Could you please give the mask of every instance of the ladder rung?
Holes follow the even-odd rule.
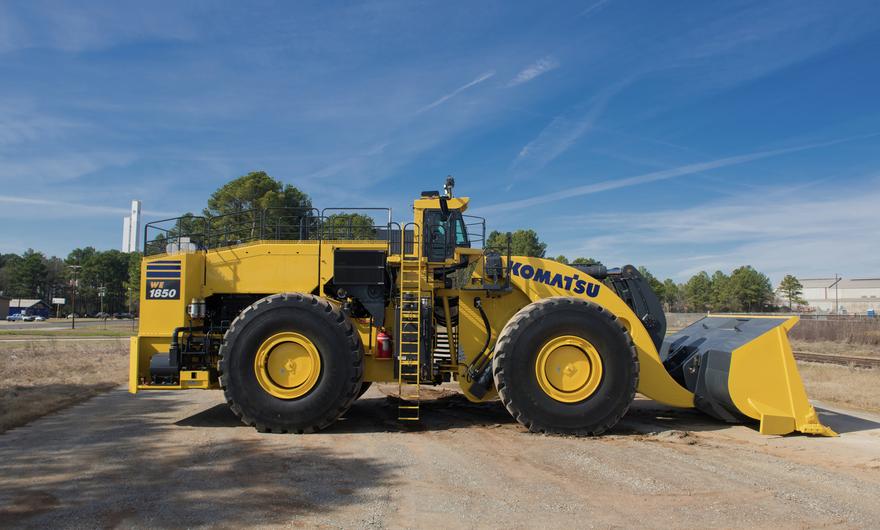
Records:
[[[421,373],[422,362],[420,358],[422,309],[422,283],[426,278],[421,255],[421,242],[414,237],[412,250],[417,251],[410,254],[401,253],[399,284],[399,351],[397,361],[399,392],[400,399],[398,419],[402,421],[419,421]]]

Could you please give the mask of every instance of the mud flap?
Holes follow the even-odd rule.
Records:
[[[660,352],[665,368],[678,383],[694,393],[694,406],[712,416],[728,422],[739,422],[751,418],[759,421],[761,434],[787,434],[794,431],[827,436],[836,436],[833,431],[819,422],[817,414],[808,401],[791,349],[787,333],[798,322],[798,317],[728,316],[713,316],[704,318],[665,339]]]

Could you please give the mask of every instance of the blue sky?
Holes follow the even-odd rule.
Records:
[[[594,256],[611,265],[644,264],[659,275],[682,281],[695,272],[751,264],[778,280],[785,272],[803,276],[880,276],[880,54],[880,6],[875,2],[650,2],[594,0],[580,3],[445,2],[383,1],[370,3],[290,2],[2,2],[0,17],[0,252],[20,252],[31,246],[60,256],[77,246],[119,248],[122,218],[132,198],[142,199],[147,218],[200,210],[211,192],[229,179],[259,169],[305,190],[319,206],[389,206],[404,220],[418,190],[439,188],[448,173],[456,176],[458,193],[472,197],[473,213],[486,216],[491,229],[535,228],[554,254]]]

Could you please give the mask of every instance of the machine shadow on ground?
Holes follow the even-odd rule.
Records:
[[[362,455],[341,454],[328,449],[279,445],[270,438],[237,439],[224,436],[209,437],[197,444],[190,443],[187,431],[163,420],[180,413],[180,407],[172,400],[145,395],[125,403],[107,419],[101,397],[7,433],[0,440],[0,527],[22,526],[48,528],[61,526],[104,527],[125,526],[125,521],[142,521],[151,527],[168,528],[200,526],[223,521],[223,526],[238,527],[334,511],[334,507],[361,504],[368,494],[366,489],[393,485],[394,466]],[[231,426],[236,419],[230,412],[227,419],[213,406],[192,422],[215,421]],[[260,491],[260,495],[241,495],[248,490]],[[40,450],[20,451],[30,445]]]
[[[826,425],[839,434],[842,434],[880,429],[880,423],[871,420],[837,411],[828,410],[819,406],[814,406],[821,422]]]
[[[524,432],[525,428],[519,425],[498,400],[484,403],[473,403],[457,392],[421,402],[421,421],[416,424],[404,424],[397,419],[397,399],[392,396],[378,396],[372,393],[357,401],[344,417],[322,432],[329,434],[344,434],[455,430],[475,427],[512,429]],[[716,431],[730,428],[730,424],[714,419],[694,410],[670,408],[645,399],[637,399],[622,420],[606,434],[623,436],[672,431],[690,431],[695,432]],[[246,428],[225,404],[219,404],[176,422],[176,426],[204,428]],[[757,430],[757,424],[749,425]],[[844,417],[864,421],[849,416]]]
[[[386,432],[430,431],[456,429],[483,426],[516,425],[515,421],[499,402],[476,404],[469,402],[463,395],[455,394],[421,402],[421,422],[408,426],[397,419],[397,399],[389,396],[366,396],[358,400],[343,417],[322,432],[326,433],[349,434]],[[177,426],[207,428],[226,428],[245,427],[224,402],[176,422]]]

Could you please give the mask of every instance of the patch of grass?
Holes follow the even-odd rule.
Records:
[[[880,386],[880,370],[874,369],[863,369],[829,364],[798,362],[798,369],[803,380],[809,398],[833,404],[874,411],[880,411],[880,394],[877,390]]]
[[[125,383],[127,378],[128,360],[128,344],[124,341],[95,342],[91,341],[37,341],[16,343],[0,341],[0,432],[25,423],[44,415],[84,400]]]
[[[805,352],[831,355],[854,356],[880,358],[880,346],[876,346],[829,341],[811,341],[791,339],[792,349],[797,352]]]

